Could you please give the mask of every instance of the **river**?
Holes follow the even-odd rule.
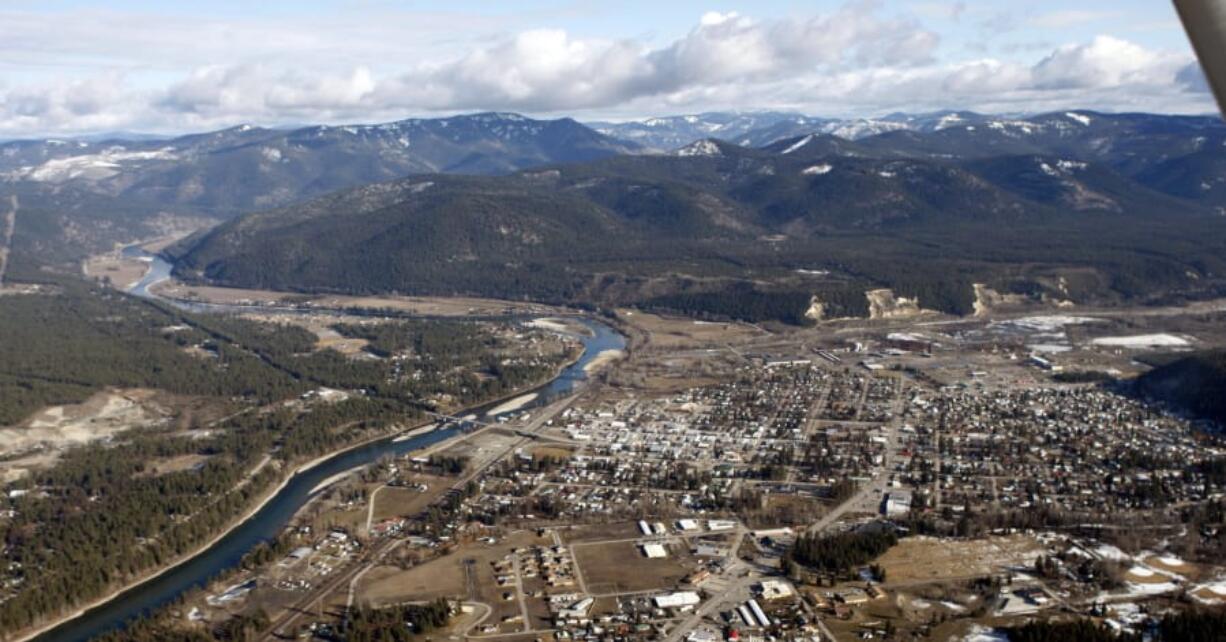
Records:
[[[121,627],[133,618],[151,613],[191,589],[203,586],[220,573],[235,566],[248,551],[278,535],[297,511],[315,495],[311,491],[330,477],[378,461],[381,457],[402,455],[440,442],[457,434],[457,428],[444,428],[396,442],[394,435],[335,455],[296,475],[268,502],[249,519],[236,527],[215,544],[191,559],[142,584],[135,586],[105,603],[34,638],[35,642],[80,642]],[[591,331],[591,335],[579,335],[585,350],[577,362],[564,369],[558,377],[536,389],[538,396],[518,411],[537,407],[573,390],[587,377],[583,368],[604,350],[625,350],[625,338],[608,326],[593,319],[579,319]],[[152,257],[150,271],[128,291],[137,296],[156,298],[148,289],[154,283],[169,277],[172,266],[159,257]],[[235,306],[172,303],[197,311],[221,311],[248,309]],[[125,256],[139,256],[140,250],[125,250]],[[482,415],[494,405],[489,404],[476,412]]]

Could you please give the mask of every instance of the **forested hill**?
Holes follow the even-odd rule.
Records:
[[[15,265],[19,271],[37,273],[43,266],[69,264],[89,254],[110,249],[117,242],[132,242],[213,223],[247,212],[307,200],[340,189],[422,173],[499,174],[548,163],[592,160],[638,150],[637,144],[613,140],[570,119],[538,120],[507,113],[489,113],[430,119],[412,119],[383,124],[337,127],[317,126],[283,130],[245,126],[166,139],[145,140],[31,140],[0,143],[0,199],[7,205],[9,195],[19,195],[23,209],[17,220]]]
[[[1029,154],[962,160],[870,156],[858,149],[831,149],[821,157],[795,149],[752,149],[705,139],[668,155],[621,156],[588,163],[560,165],[499,177],[421,176],[340,192],[308,203],[249,215],[225,224],[175,250],[180,277],[226,285],[294,290],[460,294],[598,304],[634,304],[704,315],[801,322],[813,294],[827,305],[827,314],[865,314],[864,290],[888,286],[932,309],[969,313],[974,281],[1010,291],[1036,294],[1048,291],[1085,303],[1215,293],[1226,270],[1226,220],[1203,204],[1150,189],[1108,164]]]
[[[1141,392],[1147,395],[1167,401],[1196,415],[1226,424],[1226,351],[1211,351],[1188,356],[1159,367],[1140,377],[1136,384]]]

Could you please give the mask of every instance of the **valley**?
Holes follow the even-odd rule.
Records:
[[[13,146],[4,185],[14,190],[9,277],[0,316],[1,528],[8,544],[0,616],[4,639],[82,640],[350,638],[388,617],[456,639],[571,639],[614,630],[623,640],[709,640],[733,632],[790,639],[966,639],[1079,617],[1134,631],[1221,604],[1221,406],[1226,232],[1215,187],[1188,191],[1226,137],[1219,123],[1196,118],[1063,112],[1010,120],[966,113],[888,123],[776,120],[723,141],[685,129],[622,141],[570,121],[537,121],[503,113],[348,128],[242,129],[139,145]],[[392,143],[416,164],[386,165]],[[559,127],[576,148],[550,143]]]
[[[590,384],[541,407],[505,406],[469,416],[472,430],[462,437],[313,478],[314,497],[294,514],[262,561],[226,574],[136,630],[201,631],[232,621],[260,640],[344,627],[338,614],[443,598],[460,606],[443,631],[459,639],[530,639],[615,625],[643,639],[681,639],[710,628],[819,633],[837,641],[887,627],[944,637],[1095,610],[1105,601],[1104,618],[1127,626],[1138,605],[1178,607],[1181,591],[1197,594],[1199,603],[1217,604],[1221,573],[1214,517],[1196,512],[1220,501],[1219,479],[1206,467],[1224,455],[1219,433],[1131,397],[1127,383],[1163,350],[1113,339],[1161,335],[1180,338],[1189,350],[1224,344],[1221,301],[1163,308],[1033,308],[966,318],[938,314],[830,321],[813,328],[763,328],[741,323],[712,323],[619,308],[610,319],[630,337],[627,357],[593,373]],[[802,535],[859,537],[887,524],[900,529],[899,543],[882,556],[831,574],[799,566],[787,551]],[[767,619],[742,621],[737,608],[756,599]],[[1138,446],[1167,461],[1140,460],[1123,452]],[[1078,382],[1079,373],[1098,373],[1117,385]],[[1026,457],[1026,444],[1041,444],[1045,456]],[[1146,490],[1151,475],[1163,476],[1161,491]],[[1013,408],[1044,409],[1020,421]],[[1068,457],[1083,462],[1075,474],[1062,467]],[[1169,476],[1172,465],[1195,477]],[[564,333],[564,324],[536,323]],[[1105,577],[1082,569],[1110,569]]]

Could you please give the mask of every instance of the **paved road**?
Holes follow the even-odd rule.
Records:
[[[892,405],[890,420],[881,425],[886,440],[882,462],[876,469],[870,481],[862,486],[853,496],[836,507],[808,528],[810,533],[819,533],[831,527],[847,514],[854,512],[864,512],[875,513],[879,512],[880,504],[888,486],[890,475],[899,446],[898,429],[902,420],[902,407],[905,400],[905,383],[900,379],[896,397]]]
[[[742,525],[738,525],[732,545],[725,559],[729,562],[724,572],[715,577],[728,581],[724,589],[707,600],[687,618],[671,630],[663,642],[678,642],[687,634],[700,624],[704,618],[731,605],[748,599],[751,586],[760,580],[760,576],[752,571],[750,567],[739,560],[739,549],[748,530]]]

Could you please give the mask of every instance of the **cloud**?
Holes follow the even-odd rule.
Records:
[[[1155,82],[1170,82],[1178,70],[1188,63],[1186,57],[1152,51],[1134,43],[1108,36],[1099,36],[1087,44],[1062,46],[1038,63],[1034,68],[1036,88],[1064,89],[1083,87],[1096,87],[1133,84],[1151,84]]]
[[[1063,29],[1088,23],[1096,22],[1120,16],[1123,12],[1115,11],[1089,10],[1078,9],[1068,9],[1041,14],[1027,20],[1027,25],[1041,29]]]
[[[219,116],[231,113],[243,113],[267,116],[279,114],[301,115],[319,111],[338,111],[363,107],[365,98],[376,88],[376,81],[368,68],[358,67],[347,73],[319,73],[307,74],[296,71],[275,72],[264,66],[244,66],[234,67],[209,67],[198,69],[186,79],[168,88],[157,102],[157,106],[176,112],[208,116]]]
[[[560,30],[530,31],[445,64],[408,72],[395,79],[377,96],[407,108],[424,105],[435,109],[488,107],[549,111],[595,108],[648,96],[663,96],[726,83],[761,83],[796,74],[804,75],[842,68],[921,64],[931,60],[939,38],[912,21],[880,18],[873,3],[855,3],[827,16],[761,22],[733,13],[707,13],[688,34],[662,48],[651,50],[637,41],[575,39]]]
[[[1194,61],[1183,66],[1176,74],[1176,82],[1187,91],[1195,93],[1199,93],[1207,95],[1211,93],[1207,78],[1199,63]]]
[[[179,71],[138,69],[135,56],[109,70],[35,84],[0,86],[0,135],[85,132],[107,129],[187,131],[251,122],[266,124],[373,121],[443,112],[501,110],[594,117],[729,108],[789,108],[822,115],[847,115],[950,107],[1026,111],[1065,107],[1207,111],[1214,105],[1190,53],[1160,51],[1108,35],[1034,52],[1016,52],[1032,60],[978,58],[955,61],[940,53],[940,36],[916,20],[887,13],[878,2],[854,2],[830,13],[762,21],[736,13],[707,13],[679,38],[653,46],[641,39],[580,37],[557,28],[530,28],[491,36],[479,43],[407,58],[383,55],[396,47],[382,37],[347,49],[332,35],[290,29],[269,36],[280,56],[217,55],[219,62]],[[56,45],[76,56],[102,43]],[[146,59],[155,59],[162,36],[148,36]],[[234,39],[202,45],[219,53]],[[102,37],[69,29],[79,37]]]

